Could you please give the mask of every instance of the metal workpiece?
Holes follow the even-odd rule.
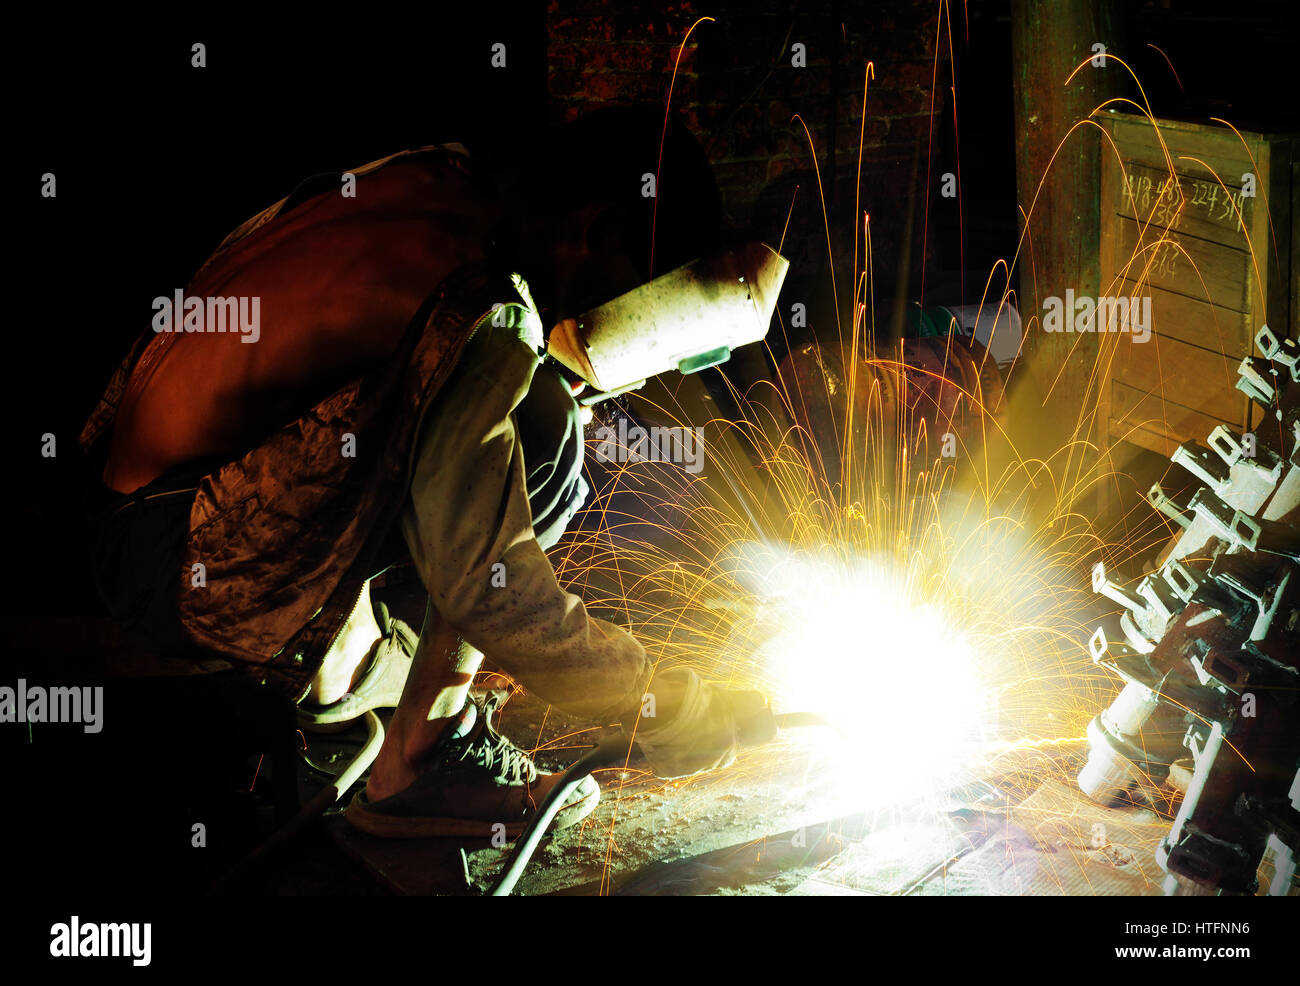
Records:
[[[1160,702],[1154,691],[1135,681],[1130,681],[1109,708],[1093,719],[1086,728],[1092,754],[1078,777],[1078,785],[1091,799],[1107,804],[1143,781],[1143,772],[1137,765],[1145,759],[1140,743],[1140,731]]]
[[[1279,339],[1265,323],[1257,333],[1255,337],[1256,344],[1263,356],[1277,367],[1281,367],[1287,369],[1291,382],[1300,382],[1300,344],[1289,338]]]
[[[1239,514],[1244,517],[1256,516],[1274,498],[1290,471],[1285,457],[1269,446],[1264,435],[1253,436],[1250,442],[1222,424],[1211,432],[1208,447],[1186,442],[1173,453],[1172,459],[1206,484],[1184,508],[1164,495],[1158,484],[1149,491],[1148,499],[1155,508],[1178,522],[1184,531],[1173,542],[1165,557],[1182,558],[1202,553],[1226,532],[1231,538]],[[1275,519],[1272,511],[1265,511],[1265,519]],[[1300,486],[1298,482],[1295,495],[1300,496]]]
[[[1245,357],[1238,368],[1238,380],[1235,387],[1255,402],[1264,406],[1271,405],[1277,394],[1272,381],[1262,368],[1266,366],[1266,362],[1252,357]]]
[[[1120,615],[1120,623],[1121,630],[1130,647],[1141,654],[1150,654],[1154,649],[1154,643],[1145,634],[1134,618],[1132,613],[1127,612]]]
[[[1148,502],[1180,528],[1160,558],[1160,568],[1130,588],[1094,568],[1093,589],[1125,607],[1118,621],[1127,644],[1112,643],[1100,627],[1088,645],[1093,658],[1125,682],[1122,691],[1088,728],[1089,758],[1078,778],[1079,788],[1094,801],[1110,802],[1134,788],[1172,781],[1168,764],[1189,762],[1190,779],[1180,767],[1175,788],[1185,788],[1178,814],[1155,856],[1168,875],[1164,889],[1171,894],[1253,894],[1265,855],[1273,862],[1269,893],[1285,894],[1292,888],[1300,823],[1300,527],[1300,348],[1263,327],[1255,338],[1261,355],[1241,362],[1238,387],[1264,408],[1264,426],[1248,437],[1222,425],[1210,432],[1208,447],[1186,442],[1170,457],[1203,483],[1184,508],[1165,495],[1158,484],[1148,492]],[[1172,724],[1175,711],[1187,724],[1178,749],[1156,750],[1143,734],[1155,718]]]
[[[1108,578],[1104,566],[1099,562],[1092,568],[1092,585],[1093,591],[1106,596],[1132,612],[1144,611],[1146,605],[1141,596],[1122,587]]]
[[[1098,716],[1088,724],[1086,735],[1090,745],[1090,754],[1087,762],[1077,777],[1078,786],[1086,796],[1101,804],[1109,804],[1120,798],[1124,793],[1141,785],[1146,775],[1133,757],[1133,751],[1137,748],[1108,732]]]
[[[1191,525],[1191,520],[1187,515],[1187,510],[1168,497],[1159,483],[1154,483],[1148,492],[1147,497],[1152,506],[1185,530]]]
[[[1197,477],[1216,493],[1226,490],[1231,478],[1230,466],[1213,450],[1194,443],[1183,443],[1172,455],[1172,461]]]
[[[1111,599],[1126,608],[1120,619],[1121,628],[1130,645],[1139,652],[1149,653],[1163,634],[1172,618],[1206,586],[1207,578],[1175,559],[1170,561],[1158,572],[1143,578],[1133,592],[1106,577],[1104,566],[1098,562],[1092,570],[1092,587],[1094,591]]]
[[[1282,479],[1260,515],[1266,520],[1277,520],[1300,510],[1300,422],[1297,422],[1294,440],[1296,450]]]
[[[1138,594],[1147,604],[1145,608],[1150,623],[1159,635],[1171,619],[1182,607],[1183,602],[1163,572],[1156,575],[1144,577],[1138,587]]]

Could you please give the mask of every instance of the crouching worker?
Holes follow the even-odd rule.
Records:
[[[492,701],[471,698],[470,685],[485,654],[537,696],[572,714],[633,729],[655,772],[672,777],[722,765],[734,758],[743,722],[766,705],[760,694],[719,689],[684,671],[657,676],[654,729],[636,721],[651,673],[644,650],[628,632],[589,615],[580,599],[561,590],[546,555],[585,498],[579,394],[614,390],[670,368],[689,370],[725,359],[729,348],[764,336],[785,270],[785,261],[762,244],[721,248],[717,190],[699,145],[676,123],[667,132],[660,165],[661,117],[608,109],[557,132],[541,166],[511,187],[501,171],[489,175],[459,146],[432,147],[391,157],[344,175],[321,175],[231,233],[171,307],[162,307],[115,375],[81,436],[103,481],[92,497],[96,581],[113,615],[205,668],[243,668],[294,699],[305,724],[345,722],[375,707],[396,707],[380,755],[346,815],[355,827],[378,836],[488,836],[497,822],[518,835],[555,780],[494,728]],[[367,581],[393,561],[395,546],[410,557],[430,597],[420,634],[371,604]],[[599,791],[590,776],[555,824],[570,825],[594,809]],[[250,312],[258,323],[214,331],[213,312]],[[658,199],[643,195],[645,174],[659,171]]]

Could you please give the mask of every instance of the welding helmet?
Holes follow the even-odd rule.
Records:
[[[764,243],[755,242],[723,248],[661,275],[577,317],[561,320],[552,331],[547,345],[550,355],[597,391],[609,394],[635,388],[648,378],[673,368],[688,374],[727,361],[733,348],[764,339],[789,265],[787,260]]]

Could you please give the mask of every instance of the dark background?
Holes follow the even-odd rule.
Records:
[[[19,305],[9,335],[10,366],[25,368],[10,388],[21,441],[16,479],[41,503],[62,484],[38,453],[40,434],[54,432],[65,455],[112,369],[151,315],[150,300],[183,285],[225,234],[313,173],[345,169],[418,144],[460,139],[481,156],[527,157],[542,128],[611,101],[663,106],[681,38],[706,13],[683,55],[672,102],[710,150],[730,219],[784,245],[793,263],[787,297],[822,298],[828,285],[827,238],[808,141],[792,114],[800,114],[812,134],[840,283],[851,282],[854,191],[861,157],[861,208],[871,213],[877,295],[936,303],[968,300],[995,261],[1014,253],[1017,229],[1009,0],[976,0],[952,5],[951,25],[931,0],[757,4],[732,0],[662,9],[657,3],[572,0],[432,12],[354,26],[246,27],[212,21],[173,29],[158,25],[108,35],[71,31],[14,39],[23,92],[11,120],[12,282]],[[1148,0],[1120,5],[1119,38],[1103,40],[1134,67],[1157,114],[1227,118],[1276,130],[1298,126],[1294,65],[1298,35],[1292,3],[1261,0],[1231,4]],[[941,174],[960,172],[960,203],[937,197]],[[49,170],[58,176],[58,198],[39,197],[39,176]],[[808,68],[790,68],[789,46],[797,41],[807,46]],[[490,48],[497,40],[507,45],[507,69],[490,67]],[[192,42],[207,44],[207,68],[190,67]],[[863,75],[869,59],[876,69],[861,122]]]
[[[418,144],[460,139],[482,157],[527,158],[542,128],[611,101],[663,106],[681,38],[701,15],[717,18],[696,28],[683,54],[672,102],[704,142],[714,163],[730,220],[784,245],[793,264],[785,296],[807,299],[822,330],[832,329],[826,227],[817,192],[820,176],[839,284],[851,284],[854,191],[861,161],[860,205],[872,215],[873,271],[882,308],[899,299],[932,303],[971,301],[995,260],[1014,254],[1017,230],[1009,0],[953,3],[950,24],[931,0],[765,4],[727,0],[711,4],[570,0],[373,17],[361,26],[208,23],[16,34],[13,53],[17,98],[10,121],[11,292],[18,302],[8,332],[11,413],[19,440],[12,483],[35,524],[62,495],[77,433],[113,368],[151,315],[150,300],[183,285],[226,233],[315,172],[345,169]],[[1221,3],[1147,0],[1120,4],[1118,38],[1103,40],[1134,67],[1157,114],[1226,118],[1275,130],[1297,128],[1294,68],[1298,35],[1293,4],[1269,0]],[[937,197],[941,174],[960,173],[959,202]],[[58,435],[60,460],[39,457],[40,435]],[[40,174],[57,174],[58,198],[38,196]],[[191,68],[190,44],[207,44],[207,68]],[[491,44],[507,45],[507,69],[489,66]],[[808,68],[791,68],[789,48],[806,44]],[[875,64],[862,124],[862,85],[867,60]],[[811,148],[795,112],[810,128]]]

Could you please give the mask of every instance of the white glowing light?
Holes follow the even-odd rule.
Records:
[[[759,625],[751,629],[763,641],[756,652],[777,711],[815,711],[837,728],[811,731],[807,734],[849,787],[860,788],[861,804],[883,804],[931,791],[956,781],[993,726],[979,671],[980,653],[938,601],[923,599],[892,564],[867,561],[842,561],[761,551],[770,565],[752,588],[761,601]]]

